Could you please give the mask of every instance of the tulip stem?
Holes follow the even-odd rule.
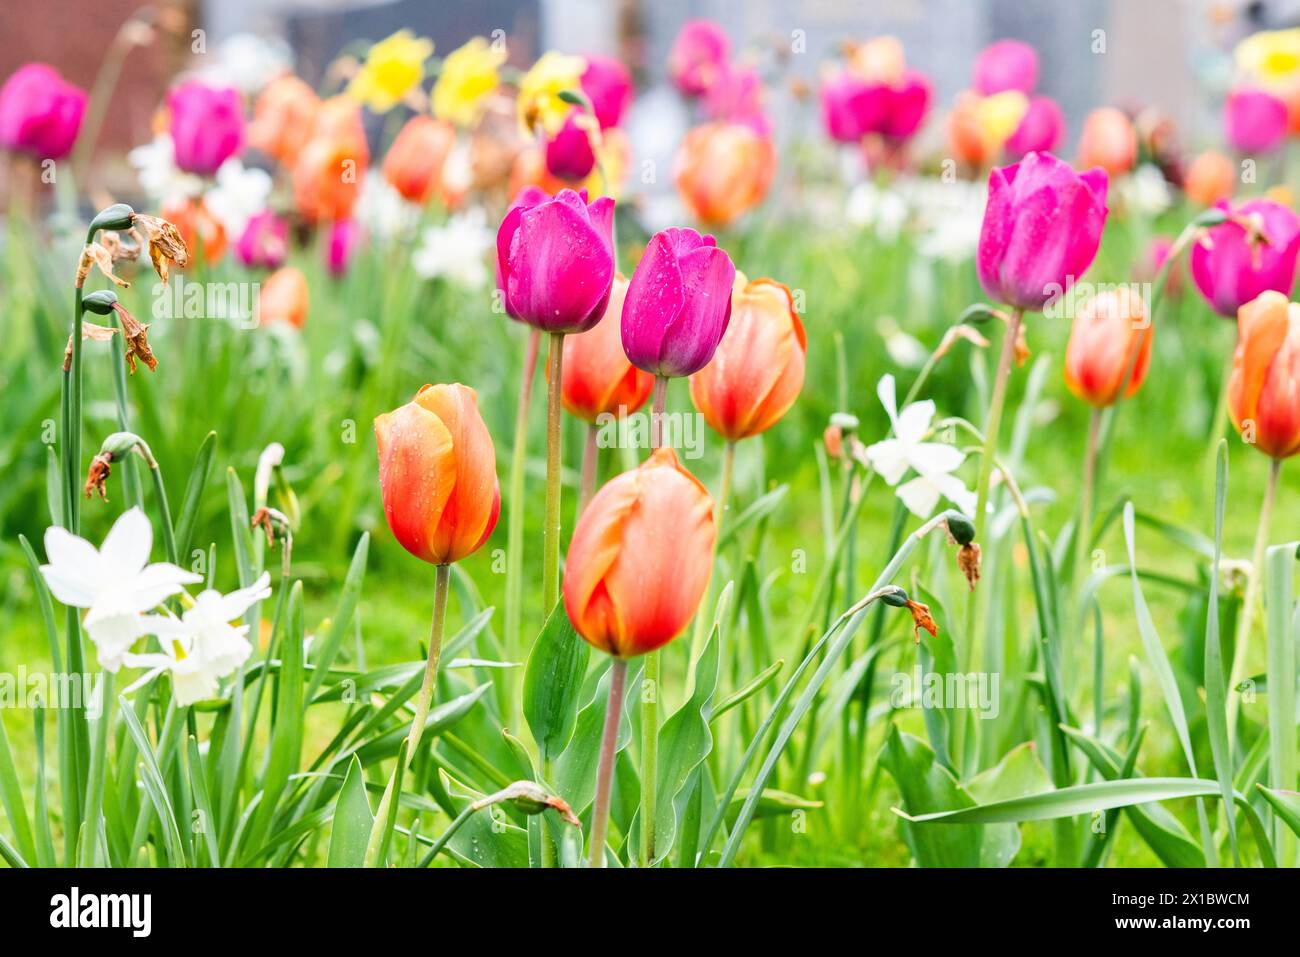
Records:
[[[1247,650],[1262,578],[1262,568],[1269,536],[1271,515],[1281,474],[1282,459],[1271,459],[1270,471],[1261,505],[1257,531],[1244,601],[1238,614],[1236,635],[1228,688],[1231,703],[1228,709],[1228,741],[1232,741],[1235,734],[1241,697],[1233,692],[1245,677]]]
[[[1017,308],[1012,311],[1007,326],[984,431],[985,440],[978,477],[976,515],[971,517],[979,530],[984,522],[993,463],[996,455],[1009,375],[1024,312]]]
[[[615,657],[611,661],[609,691],[598,765],[588,860],[589,867],[603,867],[605,844],[610,802],[610,794],[620,718],[626,680],[627,660]]]
[[[529,334],[518,402],[510,470],[510,492],[507,521],[507,575],[505,597],[505,640],[510,651],[510,660],[520,660],[522,653],[521,621],[522,617],[523,563],[525,514],[524,506],[525,470],[527,454],[528,416],[537,359],[540,349],[540,332],[534,329]],[[512,692],[506,700],[507,707],[515,707],[515,696]],[[519,726],[517,713],[510,727]],[[512,675],[507,679],[512,687],[514,683]]]
[[[652,449],[656,450],[663,446],[663,433],[662,424],[666,403],[666,391],[668,384],[668,377],[661,375],[656,375],[653,392],[651,419],[651,439]]]
[[[561,388],[563,333],[550,333],[549,338],[547,376],[548,399],[547,412],[547,480],[545,516],[543,570],[543,591],[545,612],[548,616],[559,599],[559,564],[561,489]]]
[[[640,819],[641,841],[641,866],[650,867],[655,855],[655,828],[657,805],[658,708],[660,668],[660,654],[657,650],[645,654],[644,661],[641,697],[642,739],[641,762],[641,798]]]
[[[594,424],[589,424],[582,462],[581,485],[580,496],[578,506],[578,515],[582,512],[590,501],[595,491],[599,460],[599,428]]]
[[[428,716],[435,687],[441,652],[451,566],[447,563],[436,566],[434,606],[428,652],[423,679],[416,703],[415,714],[407,739],[407,748],[399,755],[374,818],[366,850],[366,866],[383,866],[381,850],[387,843],[388,823],[392,806],[400,799],[400,780],[404,771],[403,764],[414,761]]]
[[[717,527],[720,532],[727,507],[733,480],[734,464],[736,448],[735,441],[728,440],[725,445],[721,477],[717,502]]]
[[[1075,581],[1075,592],[1077,598],[1085,579],[1085,568],[1091,542],[1092,521],[1101,420],[1101,410],[1092,407],[1084,461],[1081,492],[1075,532],[1075,555],[1073,573]]]

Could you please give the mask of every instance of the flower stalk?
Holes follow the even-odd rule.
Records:
[[[594,801],[588,861],[589,867],[604,867],[605,845],[609,813],[611,784],[616,752],[619,723],[626,682],[627,659],[616,657],[611,660],[609,693],[601,742]],[[644,821],[641,832],[645,833]]]

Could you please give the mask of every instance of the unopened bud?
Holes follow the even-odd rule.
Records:
[[[944,521],[949,534],[955,544],[963,546],[970,544],[975,538],[976,530],[972,521],[965,516],[958,512],[950,510],[946,515]]]
[[[132,207],[123,203],[118,203],[107,207],[99,212],[91,221],[90,226],[92,233],[100,230],[123,231],[130,229],[133,224],[135,213]]]
[[[116,295],[112,290],[98,290],[85,295],[82,300],[83,309],[98,315],[110,315],[119,301]]]

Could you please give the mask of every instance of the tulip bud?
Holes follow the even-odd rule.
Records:
[[[715,22],[704,20],[693,20],[685,23],[675,39],[669,54],[669,74],[677,88],[686,96],[698,96],[704,93],[711,87],[730,58],[730,41],[722,27]]]
[[[655,650],[681,633],[695,614],[707,589],[716,535],[712,500],[702,484],[680,465],[671,448],[659,448],[640,467],[613,478],[598,491],[579,518],[565,562],[563,594],[566,610],[577,632],[592,645],[616,657],[631,657]]]
[[[309,294],[306,276],[297,267],[283,267],[272,274],[261,285],[258,302],[258,325],[268,326],[278,323],[286,323],[297,329],[302,329],[307,317]]]
[[[1067,347],[1065,371],[1067,386],[1079,398],[1098,408],[1109,406],[1118,399],[1122,390],[1126,398],[1136,393],[1146,375],[1149,363],[1154,327],[1147,316],[1141,297],[1127,285],[1104,291],[1082,305],[1076,313]]]
[[[236,245],[238,258],[246,265],[259,268],[276,269],[283,264],[288,248],[288,223],[268,209],[250,217]]]
[[[1081,174],[1049,153],[1030,153],[1019,163],[990,172],[989,195],[981,229],[977,255],[977,268],[980,284],[991,299],[1019,308],[1036,311],[1065,292],[1088,268],[1096,255],[1108,210],[1106,206],[1107,176],[1100,168]]]
[[[628,279],[616,273],[605,315],[591,330],[568,336],[564,340],[561,379],[561,397],[564,407],[575,416],[594,425],[601,415],[630,414],[643,406],[653,391],[654,377],[630,364],[622,345],[620,325],[621,315],[628,288]]]
[[[493,443],[477,408],[475,391],[461,384],[424,386],[410,403],[375,418],[380,483],[385,515],[394,537],[408,552],[431,564],[450,564],[470,555],[485,543],[497,523],[500,504]]]
[[[497,234],[498,278],[510,314],[548,333],[582,332],[593,327],[603,316],[608,303],[614,272],[613,235],[614,201],[605,197],[588,204],[585,196],[567,188],[551,199],[537,190],[526,190],[504,217]]]
[[[1231,160],[1218,151],[1208,150],[1197,155],[1188,168],[1184,176],[1184,191],[1193,202],[1206,206],[1212,206],[1231,197],[1236,183],[1236,170]]]
[[[355,219],[343,219],[335,222],[331,225],[325,251],[326,266],[331,275],[337,277],[344,275],[362,241],[364,230]]]
[[[70,153],[78,135],[87,103],[87,95],[83,90],[65,81],[54,68],[42,63],[28,63],[13,73],[0,88],[0,145],[7,149],[24,151],[39,159],[61,160]]]
[[[623,347],[632,365],[658,376],[683,377],[698,371],[710,361],[728,325],[732,306],[731,293],[736,273],[730,257],[717,247],[713,236],[703,236],[688,228],[670,228],[653,236],[632,276],[620,320]]]
[[[182,171],[212,176],[225,160],[237,153],[243,142],[243,105],[239,92],[232,88],[215,88],[198,81],[187,81],[170,90],[166,99],[176,164]]]
[[[1231,218],[1204,231],[1191,248],[1190,271],[1198,290],[1217,313],[1227,318],[1236,316],[1240,308],[1268,289],[1289,295],[1294,282],[1300,246],[1300,218],[1290,209],[1270,200],[1256,198],[1233,209],[1223,202],[1215,208],[1231,213]]]
[[[1229,145],[1240,153],[1267,153],[1276,150],[1285,140],[1288,129],[1288,113],[1286,103],[1268,91],[1252,87],[1240,87],[1230,92],[1225,102],[1224,111],[1225,137]]]
[[[456,141],[455,127],[451,123],[426,116],[417,116],[409,119],[396,136],[385,157],[382,169],[384,177],[398,193],[411,202],[422,206],[438,195],[446,205],[448,197],[444,189],[443,172]]]
[[[1130,119],[1121,111],[1112,107],[1104,107],[1095,110],[1086,118],[1080,138],[1078,166],[1083,167],[1100,167],[1113,177],[1131,170],[1135,164],[1137,156],[1137,134]]]
[[[674,160],[674,179],[681,199],[694,216],[707,225],[727,225],[762,201],[768,190],[775,172],[776,154],[771,138],[742,123],[709,123],[692,129],[684,139]]]
[[[595,120],[586,114],[575,111],[566,120],[559,132],[546,143],[545,153],[547,170],[551,175],[564,180],[580,181],[590,174],[595,165],[596,159],[588,126],[595,124]]]
[[[974,86],[979,93],[986,96],[1008,91],[1018,91],[1029,95],[1037,84],[1039,66],[1037,53],[1033,47],[1020,41],[1005,39],[991,44],[980,53],[974,66]]]
[[[691,399],[710,426],[730,442],[756,435],[770,428],[788,411],[797,398],[804,382],[806,347],[805,332],[787,287],[768,278],[746,283],[743,274],[737,273],[730,320],[711,362],[690,378]]]
[[[1295,400],[1300,391],[1300,305],[1289,302],[1285,293],[1269,290],[1240,308],[1238,339],[1228,385],[1228,405],[1232,422],[1244,439],[1275,459],[1287,458],[1300,452],[1300,404]]]

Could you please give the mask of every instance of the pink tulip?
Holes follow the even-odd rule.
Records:
[[[1030,152],[1017,164],[991,170],[988,195],[977,252],[977,271],[982,288],[992,300],[1035,312],[1061,295],[1088,269],[1096,255],[1108,210],[1106,206],[1108,179],[1104,171],[1096,168],[1081,175],[1051,153]]]
[[[721,69],[716,79],[703,98],[703,111],[710,120],[747,125],[761,136],[768,136],[771,132],[771,123],[763,109],[764,92],[762,80],[757,70],[752,67],[726,63]]]
[[[888,97],[882,86],[868,83],[849,70],[843,70],[830,78],[822,85],[820,95],[823,122],[831,138],[841,143],[857,143],[866,133],[881,128],[888,106]]]
[[[587,204],[586,193],[565,189],[553,197],[538,197],[536,193],[521,197],[504,217],[497,234],[498,276],[510,314],[543,331],[550,333],[584,332],[601,319],[610,295],[614,275],[613,230],[614,201],[606,196]]]
[[[1240,87],[1230,92],[1226,100],[1224,110],[1225,136],[1232,148],[1242,153],[1266,153],[1277,149],[1285,139],[1288,127],[1288,112],[1285,102],[1265,90],[1252,87]]]
[[[590,55],[586,57],[587,66],[581,78],[581,89],[591,103],[593,111],[602,129],[618,126],[633,97],[633,86],[631,77],[626,67],[618,60],[604,56]]]
[[[594,167],[596,160],[589,132],[583,125],[582,115],[575,111],[566,120],[559,132],[545,144],[545,157],[547,170],[551,175],[564,180],[579,181],[588,176]]]
[[[238,91],[232,88],[214,88],[197,81],[188,81],[170,89],[167,98],[176,165],[184,171],[210,176],[230,157],[239,150],[243,142],[243,105]]]
[[[87,97],[81,89],[63,80],[56,70],[43,63],[30,63],[21,67],[7,79],[0,91],[0,144],[7,149],[27,152],[41,159],[61,159],[68,155],[76,139],[85,109]]]
[[[1232,209],[1225,201],[1215,206],[1230,213],[1233,219],[1213,227],[1193,245],[1190,256],[1190,270],[1197,289],[1216,312],[1227,318],[1236,319],[1239,308],[1270,289],[1290,296],[1294,282],[1300,245],[1300,217],[1287,207],[1268,199],[1255,199]]]
[[[1029,100],[1027,109],[1018,127],[1005,144],[1006,152],[1016,159],[1030,152],[1051,152],[1061,143],[1065,132],[1065,121],[1059,105],[1048,96],[1033,96]]]
[[[630,281],[621,316],[621,333],[624,350],[632,364],[651,374],[682,378],[700,370],[711,360],[730,319],[735,268],[731,260],[710,235],[702,236],[690,228],[670,228],[653,236]]]
[[[364,237],[364,232],[360,224],[355,219],[342,219],[334,222],[331,226],[325,251],[327,269],[335,278],[345,274]]]
[[[894,140],[905,140],[911,137],[921,125],[928,111],[932,97],[931,85],[927,77],[916,71],[908,70],[897,86],[889,88],[887,99],[888,108],[879,132]]]
[[[1005,39],[993,43],[984,49],[977,58],[974,69],[974,86],[978,93],[985,96],[1012,90],[1028,94],[1034,90],[1038,77],[1038,55],[1033,47],[1020,41]]]
[[[245,265],[258,268],[277,269],[284,263],[288,245],[288,224],[268,209],[249,219],[235,247],[239,258]]]
[[[721,26],[714,22],[703,20],[691,20],[683,25],[674,42],[669,55],[669,73],[674,83],[681,92],[688,96],[698,96],[704,93],[712,86],[730,57],[730,41]]]

